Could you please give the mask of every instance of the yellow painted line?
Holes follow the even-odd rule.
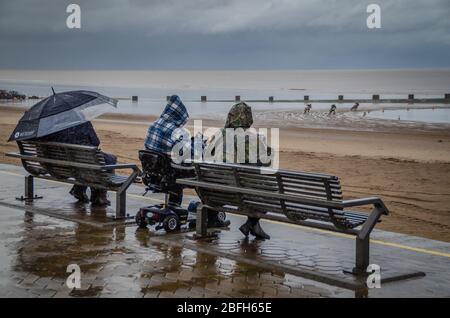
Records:
[[[428,254],[432,255],[445,257],[450,258],[450,253],[440,252],[438,251],[421,248],[419,248],[408,246],[402,244],[390,242],[386,242],[381,240],[371,240],[372,243],[374,243],[382,245],[391,247],[395,247],[420,253]]]
[[[163,200],[147,197],[141,195],[131,194],[127,194],[127,196],[132,197],[139,199],[151,201],[159,203],[164,203],[164,201]]]
[[[391,247],[395,247],[403,249],[417,252],[422,253],[450,258],[450,253],[441,252],[422,248],[413,247],[397,243],[389,242],[378,240],[371,239],[370,242],[377,244]],[[312,231],[324,233],[333,235],[337,237],[341,237],[355,239],[356,236],[343,233],[329,231],[320,229],[312,228],[300,225],[293,224],[270,220],[263,220],[267,222],[274,223],[297,228],[301,228],[308,231]]]
[[[132,194],[127,193],[127,196],[130,197],[138,198],[139,199],[143,199],[159,203],[164,203],[164,201],[157,199],[146,197],[138,195]],[[24,175],[12,172],[2,171],[0,171],[0,173],[8,175],[15,176],[24,177]],[[54,180],[42,179],[43,180],[46,182],[48,182],[60,184],[68,184],[66,183]]]
[[[0,173],[8,175],[17,176],[24,177],[24,175],[16,173],[4,171],[0,171]]]
[[[441,252],[433,250],[422,248],[413,247],[402,244],[371,239],[370,242],[376,244],[403,249],[420,253],[438,256],[450,258],[450,253]],[[300,228],[304,230],[309,231],[317,232],[344,238],[349,238],[354,240],[355,236],[343,233],[329,231],[320,229],[312,228],[300,225],[295,224],[287,223],[271,220],[264,220],[264,222],[267,222],[295,228]],[[127,194],[128,197],[136,198],[142,200],[146,200],[159,203],[164,203],[163,200],[156,199],[134,194]],[[23,177],[24,175],[16,173],[4,171],[0,171],[0,173],[8,175],[15,176]],[[61,184],[65,184],[67,183],[51,180],[43,180],[50,182]],[[238,214],[229,213],[239,217],[245,218],[246,217]]]

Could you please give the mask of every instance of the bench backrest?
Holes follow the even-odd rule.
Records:
[[[223,185],[263,191],[262,195],[237,193],[229,190],[208,189],[208,187],[198,187],[197,192],[203,203],[212,207],[227,206],[233,206],[242,210],[246,209],[258,212],[264,212],[281,213],[293,220],[303,220],[309,218],[330,222],[340,227],[350,227],[341,208],[329,208],[312,204],[304,204],[302,199],[325,200],[329,202],[341,202],[343,197],[339,179],[332,175],[308,173],[285,170],[276,170],[240,165],[215,163],[197,162],[195,165],[198,181],[207,182]],[[282,199],[270,196],[269,192],[290,195],[291,199]]]
[[[95,166],[105,166],[105,161],[103,153],[96,147],[47,142],[21,141],[17,142],[22,155],[33,156],[40,158],[50,159],[74,163],[87,164]],[[22,159],[22,163],[25,169],[31,174],[37,176],[42,176],[49,175],[57,179],[67,179],[72,178],[87,184],[97,184],[104,185],[107,181],[110,173],[101,170],[62,165],[51,163],[38,162],[31,159]]]

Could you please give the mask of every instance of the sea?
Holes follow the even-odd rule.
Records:
[[[336,99],[338,95],[343,95],[347,99],[369,99],[374,94],[379,94],[383,98],[405,98],[411,93],[417,98],[443,98],[444,94],[450,94],[450,70],[422,69],[418,70],[295,70],[287,71],[281,70],[265,71],[160,71],[145,70],[141,71],[91,70],[0,70],[0,89],[15,90],[30,96],[34,95],[42,97],[49,96],[52,92],[51,87],[57,92],[72,90],[92,90],[111,97],[119,98],[117,112],[130,114],[159,115],[166,104],[166,97],[174,94],[179,95],[186,105],[192,117],[223,117],[231,106],[236,96],[240,96],[241,100],[268,100],[270,95],[276,100],[302,100],[306,94],[311,99]],[[415,105],[385,105],[364,105],[374,111],[369,114],[373,118],[379,118],[397,120],[403,117],[410,121],[417,121],[450,123],[450,104],[421,106],[421,111],[410,112],[406,117],[401,115]],[[254,112],[303,112],[304,103],[277,103],[258,102],[250,104]],[[326,111],[331,105],[323,103],[313,104],[313,111]],[[348,111],[352,105],[344,103],[338,105],[338,111]],[[34,104],[37,100],[28,100],[18,104],[28,107]],[[207,102],[200,102],[200,96],[207,96]],[[131,96],[138,96],[138,102],[131,101]],[[390,113],[389,108],[395,108],[396,113]],[[436,106],[439,110],[433,111]]]

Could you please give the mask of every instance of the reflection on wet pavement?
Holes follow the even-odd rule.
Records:
[[[37,180],[36,192],[45,198],[26,205],[14,198],[23,191],[23,172],[21,167],[2,165],[2,190],[0,194],[0,297],[352,297],[361,295],[325,280],[317,279],[320,275],[348,281],[348,275],[341,270],[353,267],[355,247],[354,239],[340,235],[272,222],[262,221],[263,228],[273,237],[268,241],[245,240],[237,228],[245,221],[242,217],[230,215],[231,228],[221,231],[218,239],[211,242],[191,241],[187,232],[166,235],[164,231],[138,230],[134,224],[127,226],[110,218],[114,211],[110,208],[91,210],[88,205],[78,205],[67,195],[70,185]],[[413,296],[430,297],[450,297],[450,252],[450,244],[431,240],[383,231],[374,231],[374,239],[401,244],[415,244],[419,247],[440,252],[444,256],[424,253],[387,244],[371,243],[371,262],[382,265],[382,273],[425,271],[427,277],[388,284],[368,292],[369,297]],[[159,196],[141,197],[142,188],[132,185],[127,200],[127,211],[131,214],[143,206],[158,203]],[[78,264],[81,269],[81,290],[71,290],[65,285],[69,274],[66,270],[69,264]],[[307,272],[314,275],[301,275]]]
[[[352,292],[324,285],[318,288],[316,283],[283,273],[270,272],[220,257],[213,256],[178,247],[171,247],[164,244],[151,243],[150,239],[153,234],[149,231],[138,230],[134,227],[120,227],[101,229],[9,208],[2,208],[0,219],[1,232],[0,257],[0,296],[13,297],[265,297],[309,297],[332,296],[352,296]],[[69,274],[66,270],[68,264],[78,264],[81,269],[81,290],[71,290],[66,287],[65,282]]]

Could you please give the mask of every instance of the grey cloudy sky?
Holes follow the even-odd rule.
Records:
[[[364,1],[352,0],[128,0],[74,0],[68,1],[46,0],[0,0],[0,68],[45,69],[314,69],[377,68],[450,68],[450,0],[378,0]],[[381,8],[382,29],[371,30],[366,27],[366,6],[371,3],[378,3]],[[81,6],[81,30],[71,30],[66,27],[66,6],[74,2]]]

